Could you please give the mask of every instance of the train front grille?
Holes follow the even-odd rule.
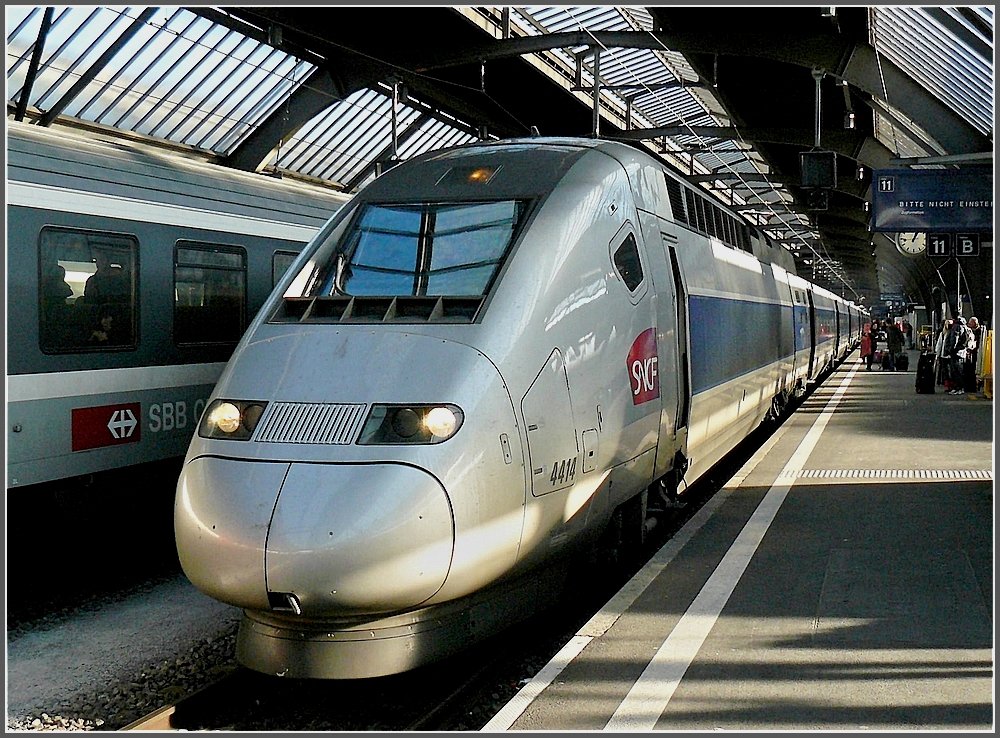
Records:
[[[270,404],[255,433],[254,440],[265,443],[286,443],[344,445],[352,443],[365,419],[366,404],[343,404],[278,402]]]

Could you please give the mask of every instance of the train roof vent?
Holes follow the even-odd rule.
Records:
[[[286,323],[473,323],[484,300],[482,296],[432,296],[428,297],[412,296],[351,296],[285,297],[271,316],[271,322]]]

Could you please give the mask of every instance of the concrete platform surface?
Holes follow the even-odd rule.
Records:
[[[855,358],[846,362],[818,387],[768,442],[607,606],[483,730],[753,730],[990,730],[993,725],[992,583],[993,579],[993,407],[980,396],[920,395],[914,389],[915,354],[909,372],[867,372]]]

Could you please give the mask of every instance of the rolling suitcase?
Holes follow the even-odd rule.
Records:
[[[935,393],[935,377],[934,360],[935,356],[933,352],[921,352],[917,365],[915,383],[915,389],[917,393]]]
[[[895,362],[895,366],[897,371],[908,371],[908,354],[904,351],[897,355]]]

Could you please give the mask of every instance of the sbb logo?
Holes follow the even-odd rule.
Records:
[[[657,365],[656,335],[654,328],[650,328],[639,335],[634,341],[628,354],[627,363],[633,404],[638,405],[659,398],[659,383]]]

